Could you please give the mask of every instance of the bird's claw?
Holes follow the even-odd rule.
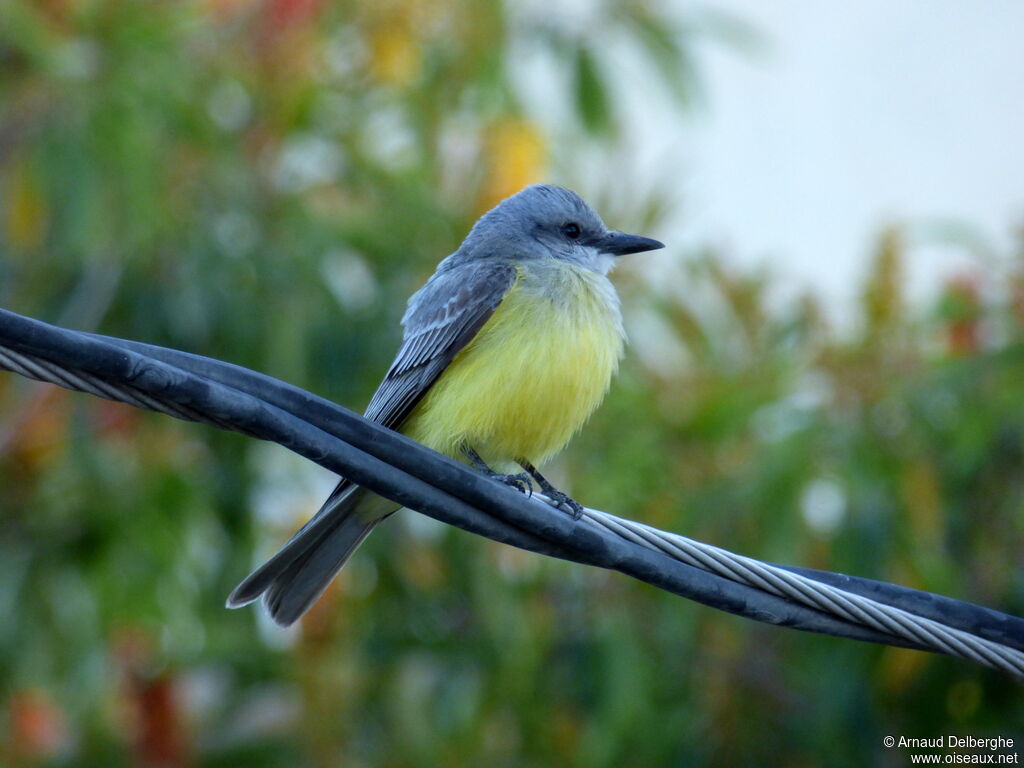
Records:
[[[552,489],[545,492],[554,507],[570,514],[575,522],[580,520],[584,511],[583,507],[576,500],[564,493],[555,489]]]
[[[530,476],[527,472],[516,474],[498,474],[492,475],[493,478],[513,488],[528,497],[532,497],[533,489]]]

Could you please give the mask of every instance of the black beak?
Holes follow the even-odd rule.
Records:
[[[603,253],[618,256],[632,254],[664,248],[664,244],[654,239],[611,230],[593,242],[593,246]]]

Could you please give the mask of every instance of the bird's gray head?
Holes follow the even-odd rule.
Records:
[[[663,244],[656,240],[609,230],[598,215],[575,192],[553,185],[533,185],[506,199],[479,219],[453,258],[459,261],[481,258],[551,258],[570,262],[602,274],[609,272],[617,256],[662,248]]]

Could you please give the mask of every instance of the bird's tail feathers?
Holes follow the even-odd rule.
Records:
[[[252,602],[262,595],[271,618],[281,626],[288,626],[302,616],[324,591],[353,552],[383,517],[378,514],[367,515],[359,503],[366,500],[369,492],[357,486],[349,486],[344,492],[333,494],[323,508],[284,545],[281,550],[239,584],[227,599],[227,608],[237,608]]]

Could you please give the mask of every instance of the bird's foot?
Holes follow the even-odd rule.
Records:
[[[573,519],[577,521],[583,516],[584,507],[567,494],[557,489],[531,464],[524,460],[519,460],[520,465],[525,469],[528,476],[532,477],[553,506],[572,515]]]
[[[515,474],[502,474],[489,471],[488,476],[495,480],[511,487],[529,497],[532,497],[533,489],[530,475],[526,472]]]
[[[573,520],[580,520],[583,514],[584,510],[583,506],[567,494],[552,487],[543,491],[554,507],[572,515]]]
[[[514,474],[502,474],[494,471],[487,465],[475,450],[468,446],[463,449],[467,456],[476,467],[488,477],[511,487],[527,496],[532,497],[533,489],[530,472],[525,472]]]

